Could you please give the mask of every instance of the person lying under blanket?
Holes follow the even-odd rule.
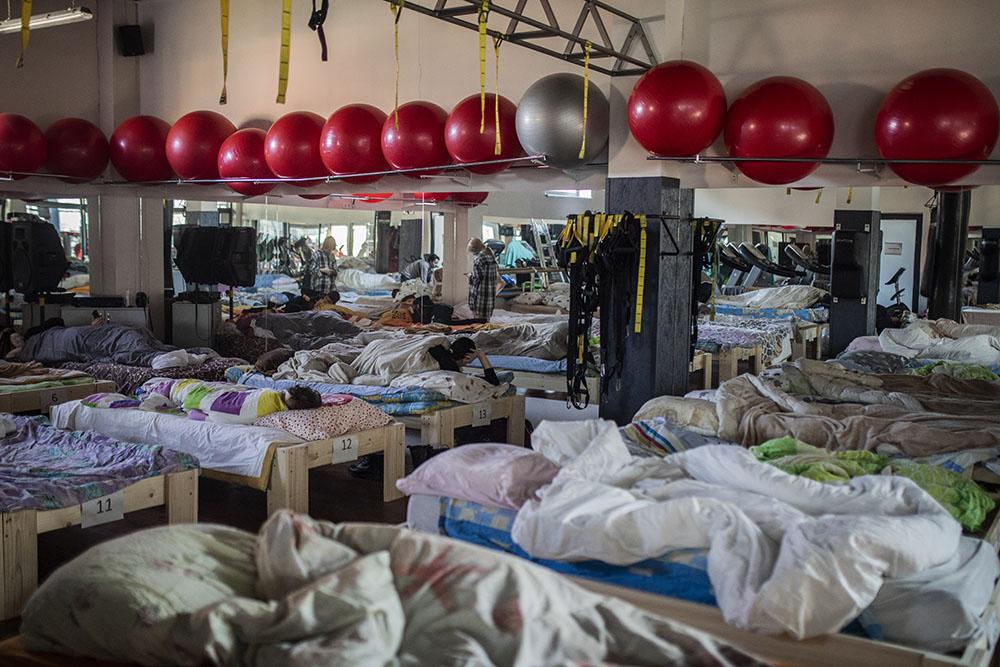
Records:
[[[500,382],[494,369],[491,365],[486,354],[478,350],[474,341],[467,337],[459,337],[454,340],[449,348],[442,345],[437,345],[430,348],[427,353],[439,364],[441,370],[457,372],[463,372],[463,368],[474,360],[478,359],[484,371],[482,379],[494,386],[499,386]]]
[[[148,381],[139,389],[138,396],[146,398],[157,396],[167,399],[167,403],[160,403],[155,407],[182,409],[190,418],[221,423],[252,425],[258,420],[272,413],[293,410],[313,409],[322,406],[322,396],[310,387],[298,385],[282,390],[250,388],[226,383],[207,382],[190,379],[174,380],[155,378]]]

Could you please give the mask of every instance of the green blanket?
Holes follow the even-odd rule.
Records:
[[[896,459],[869,451],[857,450],[832,452],[806,444],[789,435],[750,448],[751,453],[760,461],[768,463],[788,473],[827,483],[845,483],[853,477],[875,474],[893,474],[909,478],[938,501],[970,532],[976,531],[996,504],[975,482],[942,467],[918,463],[905,459]]]
[[[982,380],[993,382],[1000,380],[999,376],[986,367],[978,364],[936,361],[911,371],[909,374],[922,377],[934,374],[946,374],[960,380]]]

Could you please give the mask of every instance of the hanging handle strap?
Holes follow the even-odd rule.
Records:
[[[328,61],[328,49],[323,26],[328,14],[329,6],[329,0],[322,0],[319,10],[316,6],[316,0],[312,0],[312,12],[307,26],[312,30],[316,32],[321,46],[321,59],[324,63]]]
[[[289,72],[290,46],[291,18],[291,12],[292,0],[283,0],[281,23],[281,45],[279,63],[279,73],[278,90],[276,100],[277,104],[285,104]]]
[[[229,36],[229,0],[220,0],[220,16],[221,38],[221,44],[223,68],[223,85],[219,100],[219,105],[225,105],[227,101],[228,56]]]
[[[32,9],[32,0],[22,0],[21,15],[21,20],[20,37],[21,35],[20,53],[16,63],[16,68],[21,69],[24,64],[24,58],[28,47],[30,34],[30,21]]]

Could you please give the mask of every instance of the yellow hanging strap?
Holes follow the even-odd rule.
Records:
[[[587,134],[588,112],[589,82],[589,66],[592,43],[588,40],[585,45],[584,52],[584,78],[583,101],[583,127],[581,147],[579,152],[578,159],[583,159],[586,152],[586,140]]]
[[[398,0],[397,2],[390,4],[390,11],[393,16],[394,24],[394,51],[395,73],[395,88],[394,109],[393,113],[395,129],[398,131],[399,127],[398,113],[399,101],[399,83],[400,75],[399,52],[399,24],[403,9],[405,4],[405,0]]]
[[[785,192],[786,196],[792,195],[791,194],[792,191],[790,187],[786,187],[786,188]]]
[[[494,152],[495,156],[500,156],[502,151],[499,105],[500,93],[500,71],[499,50],[502,40],[501,36],[494,39],[495,73],[495,78],[496,88],[494,104],[495,120],[495,141]]]
[[[817,193],[815,200],[815,204],[819,205],[823,192],[821,188]]]
[[[639,259],[636,303],[635,316],[634,333],[641,334],[644,289],[646,266],[647,234],[647,221],[646,216],[641,215],[637,217],[640,225],[640,236]]]
[[[20,53],[16,63],[16,68],[22,68],[24,63],[24,57],[28,47],[30,30],[30,20],[32,9],[32,0],[22,0],[21,15],[21,27],[20,31],[21,39]]]
[[[225,105],[227,101],[228,52],[229,36],[229,0],[220,0],[220,11],[221,41],[223,68],[223,85],[219,100],[219,105]]]
[[[853,187],[849,187],[847,196],[846,201],[847,205],[852,203],[853,195]]]
[[[279,66],[279,76],[277,97],[276,102],[280,104],[285,104],[289,72],[290,46],[291,15],[292,7],[292,0],[283,0],[281,23],[281,44]]]
[[[485,130],[486,62],[487,26],[489,7],[489,0],[482,0],[478,13],[479,62],[480,70],[480,89],[481,115],[480,134],[483,134]]]

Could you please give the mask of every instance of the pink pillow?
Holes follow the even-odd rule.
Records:
[[[559,471],[559,467],[540,454],[522,447],[504,444],[469,444],[451,449],[430,459],[408,476],[397,481],[397,488],[407,495],[447,496],[493,506],[518,509],[542,487],[550,483]]]

